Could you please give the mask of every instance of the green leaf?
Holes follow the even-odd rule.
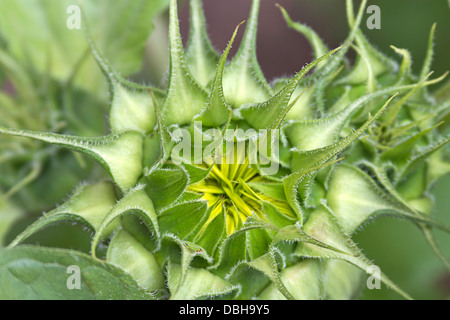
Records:
[[[234,267],[236,267],[241,261],[246,261],[247,253],[246,255],[247,233],[245,232],[236,232],[225,239],[219,248],[219,252],[218,259],[216,259],[217,263],[210,268],[216,274],[222,277],[227,278]]]
[[[158,218],[160,229],[162,234],[173,234],[183,240],[189,236],[204,220],[207,208],[206,202],[202,201],[193,201],[172,206],[160,213]]]
[[[258,63],[256,53],[256,43],[258,24],[258,18],[260,6],[260,0],[253,0],[250,14],[244,36],[238,51],[226,69],[223,80],[223,87],[226,100],[231,104],[233,108],[237,108],[245,104],[266,101],[270,96],[272,91],[263,74]]]
[[[396,208],[393,203],[389,203],[382,195],[379,195],[373,181],[368,177],[364,178],[363,172],[352,166],[340,164],[334,171],[329,182],[327,197],[328,203],[335,214],[340,220],[342,226],[347,232],[352,233],[375,211]]]
[[[343,110],[348,107],[351,103],[352,101],[350,95],[351,89],[352,88],[347,86],[344,90],[346,90],[344,92],[335,103],[330,106],[327,112],[327,115],[331,115],[339,112]]]
[[[147,195],[142,185],[139,185],[135,188],[130,190],[111,210],[104,218],[93,239],[91,246],[92,255],[95,257],[98,244],[105,232],[108,226],[116,219],[126,214],[132,214],[139,217],[143,221],[145,225],[153,234],[158,241],[160,238],[160,229],[158,223],[156,214],[151,200]]]
[[[151,167],[147,167],[150,171],[155,168],[159,165],[162,165],[165,161],[169,159],[173,147],[175,143],[172,138],[171,134],[167,126],[167,124],[162,114],[156,101],[156,97],[152,94],[153,101],[155,108],[154,107],[157,122],[158,130],[158,134],[160,141],[160,151],[159,160],[156,164]],[[147,150],[153,153],[155,150]]]
[[[123,230],[119,230],[113,238],[108,247],[107,258],[107,262],[118,267],[130,274],[137,284],[147,292],[154,294],[165,289],[165,283],[163,274],[161,269],[152,253],[147,250],[143,245],[127,232]]]
[[[220,244],[226,233],[225,214],[219,214],[216,218],[209,223],[204,230],[202,229],[199,234],[195,237],[194,242],[204,249],[210,256],[214,256],[216,250]]]
[[[272,283],[282,295],[284,299],[294,300],[295,298],[285,286],[281,279],[281,277],[276,260],[274,254],[276,253],[272,250],[267,253],[253,260],[243,263],[246,265],[264,274],[270,279]],[[240,265],[236,268],[241,268],[242,265]]]
[[[283,184],[282,183],[272,182],[249,182],[247,183],[251,188],[255,189],[263,194],[281,201],[286,201],[286,196],[284,192]]]
[[[209,103],[204,111],[194,120],[201,121],[203,125],[213,127],[217,127],[226,123],[230,116],[232,109],[225,100],[222,81],[223,81],[223,75],[225,66],[229,52],[237,34],[240,24],[236,28],[228,45],[221,57],[219,62],[214,80],[212,86]]]
[[[134,130],[146,133],[153,131],[156,123],[153,101],[149,93],[135,88],[129,88],[115,81],[113,92],[114,92],[110,114],[110,126],[113,133],[116,133],[129,130]]]
[[[419,180],[403,180],[401,185],[397,187],[398,191],[393,186],[384,170],[366,162],[362,163],[369,167],[375,175],[378,181],[389,194],[391,196],[407,209],[410,211],[411,215],[415,216],[419,219],[426,219],[431,214],[432,206],[432,200],[427,198],[419,198],[423,195],[425,182],[423,180],[425,177],[426,171],[424,166],[422,166],[422,170],[416,171],[413,177],[417,176]],[[450,264],[441,252],[435,241],[430,225],[425,224],[420,222],[416,222],[417,225],[425,235],[427,241],[440,260],[450,269]],[[410,201],[406,201],[405,192],[405,187],[410,192],[414,193],[408,197]],[[433,224],[436,224],[444,230],[449,231],[449,229],[442,225],[441,227],[437,222],[429,221]]]
[[[285,128],[286,133],[291,142],[292,146],[303,151],[307,151],[322,148],[330,145],[336,142],[343,127],[351,114],[348,108],[338,113],[322,119],[298,121],[288,123]]]
[[[294,255],[301,257],[324,259],[335,259],[344,260],[353,264],[369,274],[369,268],[372,264],[360,251],[347,234],[343,230],[336,220],[334,220],[331,214],[326,208],[322,207],[313,211],[304,226],[304,232],[315,239],[340,251],[304,242],[297,246]],[[400,289],[388,278],[382,273],[380,273],[381,280],[388,286],[407,299],[411,299],[408,295]]]
[[[354,114],[358,112],[366,104],[375,99],[414,88],[414,86],[407,85],[387,88],[373,93],[367,94],[346,105],[342,110],[330,113],[324,118],[312,120],[301,120],[288,122],[284,128],[289,139],[294,147],[300,150],[305,151],[322,148],[332,144],[338,139],[344,126]]]
[[[400,178],[404,178],[413,172],[425,161],[436,152],[446,145],[450,140],[450,136],[424,148],[412,158],[408,162],[403,169],[401,173]]]
[[[340,222],[345,231],[351,234],[364,222],[370,218],[374,218],[380,215],[390,215],[401,218],[406,218],[416,222],[420,222],[440,228],[447,231],[449,229],[424,216],[419,216],[412,214],[410,209],[389,194],[382,190],[371,177],[361,170],[353,166],[345,164],[341,164],[334,171],[329,182],[327,197],[328,204]]]
[[[180,168],[163,168],[154,170],[146,177],[145,182],[146,185],[145,189],[147,193],[152,200],[154,205],[157,210],[172,205],[181,195],[185,190],[188,183],[188,177],[185,171]]]
[[[300,83],[294,91],[289,102],[288,111],[284,120],[291,121],[315,118],[316,114],[316,107],[315,103],[313,99],[316,92],[317,94],[317,84],[312,84],[306,85],[307,81],[305,81],[305,84]],[[326,61],[322,61],[323,64]]]
[[[185,163],[183,163],[183,166],[186,170],[188,174],[189,178],[189,184],[193,184],[202,180],[206,178],[210,172],[212,168],[212,166],[211,166],[207,169],[198,166]]]
[[[171,293],[176,291],[176,294],[171,296],[171,300],[187,300],[207,298],[220,296],[234,292],[238,289],[225,280],[215,275],[204,269],[194,268],[192,267],[188,269],[185,280],[181,286],[178,286],[181,277],[182,269],[179,264],[170,263],[168,266],[167,276],[168,280],[168,286]]]
[[[283,269],[280,276],[281,280],[287,291],[291,294],[293,299],[298,300],[318,300],[323,298],[322,281],[322,269],[319,261],[306,260],[284,269]],[[286,299],[284,296],[274,283],[271,283],[258,297],[258,299],[265,300],[282,300]]]
[[[108,81],[112,98],[109,117],[109,123],[113,133],[118,133],[123,131],[132,130],[140,131],[146,133],[152,132],[156,124],[155,106],[157,101],[152,96],[152,92],[156,93],[161,102],[165,94],[164,91],[150,87],[138,85],[123,78],[118,73],[110,64],[99,50],[89,34],[87,34],[93,56]]]
[[[191,123],[193,118],[203,110],[207,98],[207,94],[193,78],[186,64],[183,46],[181,39],[178,18],[177,5],[176,0],[170,0],[170,14],[169,33],[170,55],[170,66],[168,92],[162,112],[165,120],[168,125],[177,124],[182,125]]]
[[[240,289],[236,295],[232,299],[239,300],[251,300],[256,299],[258,294],[259,294],[271,283],[269,278],[261,272],[256,270],[252,268],[247,265],[243,265],[243,266],[237,269],[233,276],[230,280],[232,283],[237,285]],[[246,266],[246,268],[243,267]]]
[[[268,202],[264,202],[262,203],[264,212],[272,223],[278,228],[282,228],[292,224],[295,223],[295,220],[281,213],[275,206]]]
[[[194,78],[200,84],[204,87],[206,87],[211,79],[216,69],[217,64],[219,60],[219,55],[211,44],[206,28],[206,21],[203,10],[201,0],[190,0],[190,31],[188,43],[186,49],[186,61]]]
[[[28,246],[0,250],[0,276],[2,283],[0,290],[0,299],[11,300],[21,299],[28,300],[95,300],[151,299],[152,297],[144,292],[128,274],[109,264],[100,262],[87,255],[75,251]],[[71,275],[69,266],[78,266],[80,271],[80,290],[69,290],[67,283],[71,283],[69,278]]]
[[[175,236],[171,234],[163,235],[163,242],[171,242],[178,246],[181,250],[181,265],[180,263],[181,271],[179,277],[177,278],[177,282],[176,286],[169,287],[172,298],[178,296],[180,291],[183,291],[183,287],[187,278],[189,272],[190,266],[194,258],[198,256],[211,263],[213,259],[211,258],[203,248],[193,243],[188,241],[184,241]],[[169,269],[172,261],[169,257]]]
[[[392,146],[381,154],[380,159],[384,161],[391,161],[396,164],[400,165],[407,162],[412,156],[415,149],[417,145],[417,141],[423,137],[436,128],[439,124],[413,135],[409,138],[396,144]]]
[[[293,94],[299,83],[308,72],[320,62],[323,61],[341,49],[344,46],[341,46],[329,52],[325,55],[313,61],[296,74],[294,78],[289,81],[289,83],[267,101],[262,103],[257,103],[248,105],[239,110],[240,111],[245,120],[255,129],[275,129],[279,127],[289,111],[292,104],[288,104]]]
[[[143,136],[138,132],[132,131],[124,132],[119,134],[95,138],[78,137],[51,133],[9,129],[0,127],[0,133],[23,137],[27,137],[65,147],[82,153],[92,157],[111,175],[115,183],[119,186],[122,191],[126,191],[135,185],[142,171],[142,152]]]
[[[157,168],[161,164],[161,160],[163,157],[162,153],[163,153],[161,145],[161,139],[157,131],[148,135],[144,138],[143,147],[143,161],[144,171],[145,175],[149,174],[153,169]]]
[[[270,243],[272,239],[265,228],[264,224],[263,226],[250,229],[246,231],[248,235],[247,236],[248,245],[247,250],[248,254],[248,258],[253,261],[263,256],[268,252]],[[251,217],[245,222],[244,228],[251,225]]]
[[[297,215],[297,219],[303,224],[303,211],[298,201],[298,188],[300,183],[308,178],[310,172],[302,171],[301,172],[297,172],[290,175],[284,178],[283,181],[284,191],[286,195],[287,201],[296,213]]]
[[[303,170],[316,166],[320,166],[329,161],[338,154],[347,148],[360,136],[366,131],[369,127],[381,114],[395,96],[394,94],[374,116],[369,118],[360,128],[354,131],[346,137],[331,145],[322,148],[309,151],[295,151],[292,158],[292,166],[291,164],[292,171]]]
[[[314,190],[314,185],[313,181],[315,177],[319,170],[335,163],[343,159],[339,159],[337,160],[318,165],[317,167],[301,169],[283,178],[283,182],[284,190],[287,200],[289,204],[294,210],[296,212],[298,221],[303,225],[303,210],[298,201],[298,194],[303,192],[304,200],[306,203],[307,201]]]
[[[326,299],[333,300],[349,300],[356,299],[360,293],[364,278],[364,273],[357,266],[342,260],[329,260],[329,261],[324,262],[325,291],[326,289],[325,295]]]
[[[428,85],[429,82],[434,82],[437,80],[426,81],[431,74],[429,74],[419,82],[415,85],[413,89],[400,99],[397,101],[395,103],[386,113],[383,117],[383,124],[385,127],[389,127],[392,123],[395,123],[402,106],[412,97],[415,92],[419,90],[422,86]]]
[[[111,209],[116,204],[116,198],[113,185],[107,182],[102,182],[92,185],[83,185],[77,188],[69,200],[57,208],[47,213],[41,218],[31,225],[17,237],[10,245],[10,247],[16,246],[38,231],[50,225],[61,221],[68,222],[68,221],[81,223],[90,228],[96,232],[100,227],[104,218]]]
[[[278,246],[284,243],[308,243],[334,252],[338,252],[342,254],[350,254],[349,251],[344,250],[336,246],[331,245],[321,241],[305,233],[298,221],[295,225],[290,225],[281,229],[279,229],[274,238],[272,244]]]

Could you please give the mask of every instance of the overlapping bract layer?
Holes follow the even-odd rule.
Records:
[[[188,299],[209,297],[286,299],[352,298],[357,291],[360,275],[355,266],[367,272],[371,265],[351,239],[351,234],[368,219],[384,214],[410,219],[422,229],[437,252],[430,228],[434,226],[449,231],[430,217],[431,199],[426,195],[433,182],[450,170],[442,148],[448,140],[438,136],[434,121],[448,111],[450,103],[433,101],[425,87],[440,80],[428,80],[429,58],[418,80],[410,72],[410,56],[404,50],[396,49],[404,58],[401,66],[377,52],[366,40],[358,27],[365,7],[364,0],[355,18],[351,1],[347,1],[349,23],[351,31],[343,46],[329,52],[314,31],[292,21],[282,8],[288,24],[311,39],[316,59],[291,78],[278,80],[271,86],[263,76],[256,59],[256,37],[259,0],[255,0],[240,49],[227,66],[226,61],[237,30],[221,57],[213,50],[206,33],[200,0],[191,0],[192,30],[186,56],[180,37],[176,0],[172,0],[170,8],[170,71],[167,91],[133,84],[121,78],[92,44],[93,53],[109,81],[113,93],[110,116],[111,135],[99,138],[73,137],[0,128],[1,133],[29,137],[67,147],[93,157],[109,172],[116,188],[109,182],[80,187],[69,201],[43,217],[14,241],[12,247],[46,224],[61,220],[73,220],[84,223],[95,231],[91,252],[96,258],[98,244],[116,230],[109,244],[106,261],[121,268],[131,275],[142,288],[157,298]],[[268,174],[260,163],[250,164],[245,153],[243,164],[237,165],[200,162],[184,154],[177,158],[173,156],[175,130],[183,129],[193,137],[191,149],[203,151],[217,142],[208,130],[215,129],[219,134],[229,128],[252,129],[245,141],[255,140],[273,146],[275,142],[280,143],[279,154],[271,154],[269,160],[280,165],[276,173]],[[350,47],[356,50],[358,58],[353,68],[346,67],[345,56]],[[255,180],[240,178],[228,170],[242,170],[259,178]],[[404,296],[410,297],[382,274],[380,279]],[[266,135],[277,130],[281,131],[281,136]],[[239,137],[227,137],[235,143]]]

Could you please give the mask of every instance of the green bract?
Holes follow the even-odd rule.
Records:
[[[358,293],[362,280],[360,271],[371,273],[372,264],[350,238],[363,223],[380,215],[388,215],[410,220],[420,228],[436,252],[448,266],[433,239],[431,228],[450,229],[431,218],[432,200],[427,192],[435,181],[450,171],[450,162],[442,147],[450,140],[436,130],[450,108],[450,101],[436,101],[426,87],[443,79],[430,77],[433,30],[430,36],[428,56],[418,78],[411,73],[411,58],[407,50],[392,47],[403,60],[400,65],[375,50],[366,39],[359,28],[366,4],[364,0],[355,16],[351,0],[346,1],[350,33],[342,46],[330,51],[313,30],[291,20],[287,12],[280,8],[289,26],[307,36],[317,58],[291,78],[280,79],[269,85],[256,60],[256,33],[260,0],[254,0],[242,42],[236,56],[227,64],[228,55],[240,25],[236,29],[222,55],[214,50],[208,39],[200,0],[190,0],[191,30],[188,46],[184,51],[180,35],[176,0],[171,0],[169,29],[170,65],[168,89],[163,90],[136,84],[122,78],[90,39],[91,49],[110,86],[112,97],[109,119],[111,134],[97,138],[1,128],[0,133],[29,138],[65,147],[92,157],[109,173],[111,180],[78,187],[70,199],[27,228],[0,256],[0,270],[11,289],[0,293],[8,298],[23,279],[19,268],[39,268],[53,259],[60,265],[70,265],[78,253],[17,246],[25,239],[45,226],[58,221],[74,221],[84,224],[94,232],[90,257],[80,256],[80,268],[105,268],[114,279],[110,296],[114,298],[121,285],[135,279],[128,297],[141,297],[143,291],[149,299],[188,299],[211,298],[242,299],[351,299]],[[45,284],[40,278],[32,278],[30,287],[20,286],[24,298]],[[381,272],[380,280],[406,298],[411,298]],[[349,50],[356,50],[356,63],[350,67],[345,57]],[[90,282],[86,282],[100,286],[108,279]],[[104,243],[107,248],[104,256],[98,248]],[[25,258],[27,263],[19,265],[15,262]]]

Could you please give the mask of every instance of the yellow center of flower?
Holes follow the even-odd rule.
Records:
[[[261,221],[266,221],[267,217],[264,213],[262,207],[262,202],[266,201],[271,203],[281,212],[289,216],[295,216],[293,211],[287,203],[273,198],[258,191],[251,187],[251,183],[269,183],[269,181],[261,176],[256,169],[252,167],[249,163],[248,157],[236,154],[233,161],[227,161],[227,157],[223,157],[222,163],[215,163],[210,166],[203,164],[203,167],[211,168],[209,174],[205,179],[188,187],[188,191],[203,194],[202,199],[207,201],[209,205],[212,209],[208,218],[203,227],[203,232],[211,222],[220,214],[225,214],[226,228],[227,235],[233,234],[235,231],[240,229],[247,219],[251,216]],[[237,161],[240,157],[244,161]]]

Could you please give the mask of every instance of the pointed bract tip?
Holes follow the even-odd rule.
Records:
[[[234,39],[237,34],[239,29],[243,24],[247,22],[248,21],[244,20],[238,24],[235,29],[233,35],[232,39],[233,37],[233,41]]]
[[[294,22],[293,21],[285,8],[278,3],[275,4],[275,5],[281,12],[288,26],[292,26]]]

